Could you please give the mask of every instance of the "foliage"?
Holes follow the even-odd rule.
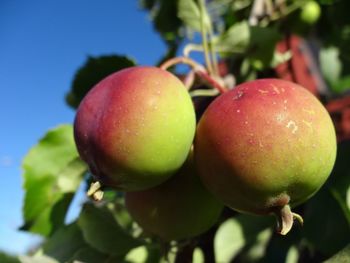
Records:
[[[339,144],[337,161],[329,181],[309,202],[296,208],[306,221],[303,227],[297,227],[286,237],[277,236],[273,230],[271,219],[238,214],[226,209],[217,225],[203,235],[183,243],[172,243],[170,248],[156,240],[143,238],[142,230],[133,223],[124,207],[123,193],[109,191],[101,203],[84,200],[82,211],[75,221],[67,225],[65,220],[70,204],[81,183],[90,183],[86,165],[79,159],[74,143],[72,125],[66,124],[51,130],[31,149],[23,161],[23,174],[25,195],[23,209],[24,224],[20,229],[42,235],[46,239],[33,255],[20,257],[21,262],[107,262],[167,262],[163,251],[168,251],[168,260],[180,262],[184,257],[198,263],[215,258],[216,262],[318,262],[331,258],[326,262],[348,262],[349,256],[350,216],[350,145],[348,141]],[[139,3],[150,14],[155,28],[168,45],[167,53],[159,56],[161,61],[174,56],[181,45],[198,48],[198,43],[192,43],[190,38],[205,28],[210,46],[218,51],[219,57],[227,68],[224,77],[234,75],[234,81],[242,82],[259,77],[273,77],[275,65],[287,60],[294,54],[279,54],[275,48],[278,41],[295,32],[312,43],[316,38],[321,72],[330,89],[330,97],[340,96],[350,89],[350,19],[348,15],[350,1],[318,0],[321,7],[321,19],[311,27],[297,20],[300,8],[307,0],[284,1],[285,6],[261,17],[256,25],[252,25],[249,20],[254,0],[218,0],[208,1],[206,9],[202,10],[199,1],[167,0],[144,0]],[[76,74],[66,100],[69,106],[76,108],[89,90],[104,77],[115,71],[135,65],[135,61],[126,56],[112,55],[89,58]],[[0,253],[0,262],[17,262],[17,261]],[[197,87],[203,88],[203,82],[196,82]]]

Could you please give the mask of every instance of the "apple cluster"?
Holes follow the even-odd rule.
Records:
[[[278,218],[280,234],[287,234],[295,218],[301,218],[289,209],[302,203],[313,195],[324,183],[331,172],[336,157],[336,138],[332,121],[322,104],[307,90],[293,83],[276,79],[265,79],[248,82],[218,96],[207,108],[197,124],[194,106],[187,89],[179,79],[168,71],[154,67],[131,67],[115,73],[102,80],[85,96],[78,109],[74,125],[74,135],[78,151],[97,181],[103,185],[125,192],[126,207],[134,219],[149,235],[158,237],[165,241],[186,239],[203,233],[217,222],[224,205],[240,212],[260,215],[275,214]]]

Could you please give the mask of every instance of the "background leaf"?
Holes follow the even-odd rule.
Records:
[[[84,262],[95,263],[108,262],[107,260],[114,257],[110,257],[110,255],[104,254],[91,247],[84,239],[83,235],[79,227],[76,222],[69,225],[65,226],[61,228],[50,237],[44,244],[42,248],[42,252],[47,256],[53,258],[59,262],[70,262],[79,261]]]
[[[78,220],[78,224],[87,243],[101,252],[112,255],[119,256],[123,256],[127,254],[129,250],[143,244],[139,241],[130,236],[117,222],[109,210],[105,207],[101,207],[97,208],[92,204],[85,204]]]
[[[20,261],[15,257],[4,252],[0,251],[0,262],[5,263],[19,263]]]
[[[343,263],[350,262],[350,244],[344,248],[329,259],[323,262],[326,263],[340,263],[345,262]]]
[[[178,0],[178,11],[177,15],[183,22],[186,26],[196,31],[200,32],[201,30],[201,18],[200,9],[198,5],[197,6],[198,1],[192,0]],[[208,13],[203,13],[204,19],[204,26],[209,27],[210,25],[210,18]]]
[[[237,216],[229,219],[222,223],[217,231],[214,241],[215,256],[217,262],[228,262],[236,256],[245,246],[249,246],[257,240],[259,233],[268,228],[274,223],[273,218],[267,216],[267,217],[250,216],[250,215],[241,214]]]
[[[111,56],[89,57],[83,66],[79,68],[74,78],[71,88],[70,92],[66,96],[66,101],[68,105],[74,108],[77,108],[83,98],[90,89],[103,79],[109,75],[124,68],[131,67],[136,65],[135,61],[129,57],[117,55],[109,55]]]
[[[335,47],[329,47],[327,48],[321,49],[319,56],[320,66],[323,76],[328,82],[331,86],[339,80],[341,73],[342,69],[342,65],[340,60],[339,57],[339,49]]]
[[[25,196],[23,210],[24,220],[24,224],[20,229],[47,236],[63,225],[64,219],[69,205],[73,197],[73,195],[77,189],[87,168],[85,164],[79,159],[75,146],[73,138],[73,130],[71,125],[62,125],[48,132],[40,141],[37,145],[32,148],[23,161],[24,174],[23,172]]]
[[[24,255],[19,257],[21,263],[60,263],[54,259],[44,255],[32,256],[24,256]]]
[[[310,244],[325,256],[330,256],[337,252],[340,248],[345,246],[349,242],[350,232],[350,226],[342,208],[337,199],[335,199],[329,189],[325,187],[314,197],[306,204],[306,207],[304,219],[305,224],[303,228],[303,234]]]
[[[182,25],[181,21],[177,15],[177,4],[178,0],[141,0],[140,2],[143,7],[149,10],[155,28],[160,34],[167,43],[172,43],[177,41],[179,37],[178,31]]]

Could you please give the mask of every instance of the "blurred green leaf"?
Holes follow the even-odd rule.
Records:
[[[177,17],[177,4],[178,0],[141,0],[141,5],[149,11],[155,28],[161,35],[166,42],[171,42],[176,41],[180,37],[178,31],[182,24],[181,20]]]
[[[319,56],[320,66],[323,77],[332,85],[337,82],[341,74],[342,68],[341,62],[339,58],[339,52],[338,48],[334,47],[327,47],[329,48],[325,48],[321,49]]]
[[[329,5],[334,3],[334,2],[338,0],[318,0],[320,4],[325,4]]]
[[[293,227],[289,233],[285,236],[275,233],[272,236],[265,250],[264,257],[258,263],[281,262],[296,263],[300,255],[299,254],[298,247],[301,242],[302,238],[302,227],[296,223],[293,226]]]
[[[142,8],[150,10],[151,9],[152,9],[157,1],[158,0],[139,0],[139,4],[140,4]]]
[[[348,205],[348,197],[350,189],[350,166],[348,165],[350,161],[350,140],[342,143],[338,144],[337,153],[337,158],[334,166],[333,171],[328,181],[327,185],[330,190],[332,195],[337,201],[340,207],[343,211],[345,217],[350,225],[350,208]]]
[[[232,26],[221,36],[217,40],[216,47],[217,45],[218,50],[225,52],[245,52],[248,47],[250,43],[250,29],[248,24],[246,20],[242,22],[236,23]]]
[[[3,263],[18,263],[20,262],[16,257],[6,253],[2,251],[0,251],[0,262]]]
[[[52,235],[44,244],[42,248],[42,253],[60,262],[75,262],[102,263],[100,262],[107,263],[122,262],[122,258],[108,254],[103,253],[90,246],[85,240],[83,236],[82,232],[76,222],[69,225],[65,226],[61,228]]]
[[[330,258],[327,260],[323,262],[325,263],[345,263],[350,262],[350,244],[349,244],[340,251]]]
[[[110,255],[104,254],[90,247],[86,247],[81,249],[75,253],[73,257],[69,260],[69,263],[115,263],[117,262],[124,263],[123,259],[119,257]]]
[[[75,253],[80,250],[89,247],[85,241],[79,228],[75,222],[69,225],[62,227],[57,231],[53,235],[53,236],[46,241],[43,246],[42,249],[45,254],[46,255],[56,259],[60,262],[66,262],[73,257]]]
[[[275,47],[280,38],[280,35],[276,29],[271,27],[270,28],[264,27],[259,27],[255,26],[250,28],[250,44],[249,48],[248,55],[251,59],[251,60],[260,61],[262,65],[262,69],[268,67],[272,64],[275,52]]]
[[[349,90],[350,90],[350,75],[343,77],[336,82],[332,85],[331,86],[332,91],[337,93],[341,93],[346,91]]]
[[[280,35],[277,30],[273,28],[259,27],[256,26],[252,27],[249,26],[247,21],[246,20],[236,23],[232,26],[220,37],[216,39],[216,43],[218,50],[222,51],[225,57],[225,53],[229,56],[231,56],[231,53],[245,53],[245,56],[249,58],[250,61],[253,66],[258,67],[257,70],[268,67],[272,64],[275,52],[275,48],[276,44],[280,38]]]
[[[62,125],[50,131],[40,140],[38,144],[31,149],[23,161],[23,165],[24,173],[23,172],[25,196],[23,210],[24,224],[20,229],[47,236],[49,235],[63,224],[66,212],[73,196],[79,185],[86,170],[86,166],[79,158],[75,146],[73,138],[73,130],[71,125]]]
[[[231,218],[222,223],[217,232],[214,239],[214,246],[216,261],[219,262],[228,262],[232,259],[246,246],[250,245],[256,241],[259,234],[260,233],[265,230],[273,224],[272,218],[267,216],[266,217],[262,217],[246,215],[238,215],[237,217]]]
[[[297,263],[299,258],[299,253],[298,249],[294,246],[291,246],[288,251],[287,254],[285,263]]]
[[[178,0],[178,14],[177,12],[178,17],[182,20],[184,24],[190,28],[195,30],[199,32],[201,31],[200,18],[200,12],[199,8],[197,4],[194,0]]]
[[[148,251],[146,247],[144,246],[140,246],[130,250],[125,257],[124,260],[128,262],[137,263],[139,262],[140,263],[146,262],[148,254]]]
[[[117,55],[109,55],[111,56],[89,57],[83,66],[79,68],[75,75],[70,91],[66,94],[66,101],[68,105],[74,108],[78,107],[81,101],[91,88],[93,88],[96,84],[109,75],[122,69],[129,67],[135,66],[135,61],[129,57]]]
[[[271,228],[267,228],[257,234],[255,239],[253,242],[249,242],[244,248],[235,260],[237,260],[245,262],[257,262],[265,257],[265,252],[271,238],[272,233],[272,229]]]
[[[178,14],[177,12],[178,17],[182,20],[184,24],[190,28],[199,32],[201,32],[201,22],[200,8],[197,4],[198,1],[192,0],[178,0]],[[205,12],[204,17],[204,25],[207,27],[211,26],[210,25],[210,21],[209,14]]]
[[[337,199],[335,199],[330,190],[326,187],[325,187],[306,204],[304,220],[305,224],[303,228],[303,233],[307,240],[325,256],[330,256],[337,252],[349,242],[350,232],[350,225],[346,217],[342,208]]]
[[[143,243],[135,239],[126,232],[117,222],[109,210],[105,207],[96,207],[92,204],[84,204],[84,206],[78,220],[78,224],[87,243],[101,252],[104,253],[117,256],[122,256],[128,253],[131,249],[141,245]]]
[[[192,263],[205,263],[205,257],[203,251],[199,248],[198,247],[194,249],[193,254]]]
[[[31,256],[27,256],[23,255],[24,256],[19,256],[20,262],[23,263],[59,263],[61,262],[57,261],[54,259],[44,255]]]

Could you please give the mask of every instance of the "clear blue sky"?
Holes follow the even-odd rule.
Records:
[[[24,253],[28,247],[35,244],[36,239],[27,234],[16,231],[17,227],[22,224],[21,209],[23,194],[21,187],[21,160],[28,151],[48,129],[62,123],[71,123],[75,113],[64,103],[64,95],[69,89],[74,74],[77,68],[82,65],[88,55],[95,56],[114,53],[128,54],[135,58],[140,64],[154,64],[165,50],[165,46],[158,35],[154,31],[147,14],[139,9],[137,0],[122,1],[110,0],[99,1],[87,0],[65,0],[55,1],[35,0],[31,1],[11,0],[0,0],[0,7],[0,159],[0,250],[6,250],[12,253]]]

